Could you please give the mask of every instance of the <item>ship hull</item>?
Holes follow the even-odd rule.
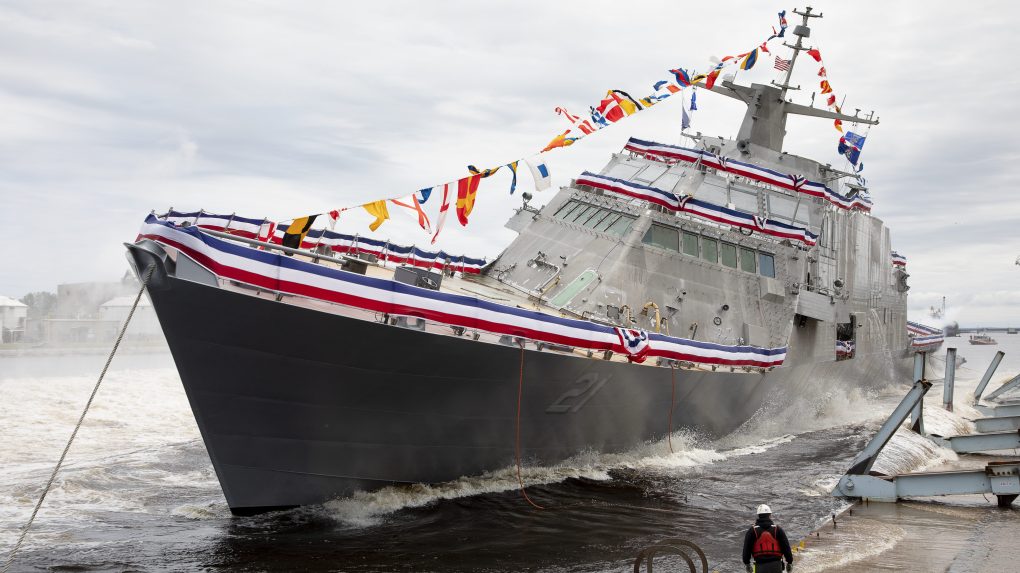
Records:
[[[316,503],[394,484],[436,483],[513,466],[518,443],[524,464],[553,464],[584,451],[619,452],[665,436],[669,430],[687,427],[706,435],[725,435],[750,418],[763,404],[840,384],[888,383],[898,366],[906,373],[906,361],[884,356],[780,368],[767,372],[694,371],[636,366],[624,363],[473,341],[470,337],[446,336],[346,317],[176,278],[156,259],[142,254],[137,266],[158,265],[148,289],[229,508],[237,515]],[[520,436],[516,432],[520,389]]]

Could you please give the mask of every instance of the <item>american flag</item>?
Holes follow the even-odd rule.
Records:
[[[774,67],[778,70],[783,71],[788,71],[790,68],[791,60],[785,60],[776,55]]]

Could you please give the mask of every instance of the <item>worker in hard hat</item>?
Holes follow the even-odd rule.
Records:
[[[792,571],[793,554],[788,539],[784,530],[773,522],[771,509],[768,505],[762,504],[757,507],[757,519],[754,525],[746,532],[743,546],[742,559],[747,572],[764,573],[778,573],[783,571],[783,557],[786,561],[786,571]],[[753,556],[755,565],[753,570],[750,562]]]

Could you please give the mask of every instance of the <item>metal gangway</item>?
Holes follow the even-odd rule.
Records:
[[[911,429],[925,436],[923,420],[923,399],[933,383],[925,379],[926,353],[916,353],[914,365],[914,384],[868,445],[854,458],[850,467],[831,493],[835,496],[860,498],[865,500],[894,502],[901,498],[965,494],[994,494],[1000,507],[1008,507],[1020,494],[1020,461],[1000,461],[988,463],[984,469],[899,474],[891,476],[871,471],[878,455],[898,428],[912,415]],[[945,437],[934,435],[927,436],[961,453],[1020,448],[1020,429],[1013,427],[1013,431]],[[947,354],[943,399],[945,407],[952,410],[952,395],[955,376],[956,348],[949,348]],[[1013,415],[979,419],[982,427],[998,429],[1010,427],[1018,422]],[[979,399],[1004,354],[999,351],[975,392],[975,399]],[[994,393],[997,397],[1009,390],[1001,387]],[[1004,385],[1017,384],[1018,376]]]

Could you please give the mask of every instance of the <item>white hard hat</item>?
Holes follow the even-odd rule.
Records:
[[[767,514],[772,514],[772,511],[769,506],[765,504],[760,504],[757,508],[756,514],[760,515]]]

